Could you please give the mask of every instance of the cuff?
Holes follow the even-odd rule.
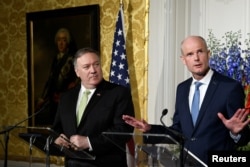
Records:
[[[240,141],[241,135],[242,134],[237,134],[236,136],[232,134],[231,130],[230,133],[230,137],[235,141],[233,142],[238,143],[239,139]]]
[[[87,140],[89,145],[89,151],[93,151],[89,138],[87,136]]]

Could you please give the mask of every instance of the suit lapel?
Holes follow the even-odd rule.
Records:
[[[104,89],[105,81],[103,80],[98,86],[95,91],[88,103],[83,114],[81,122],[79,126],[82,124],[83,124],[84,120],[88,117],[87,116],[92,109],[100,99],[101,99],[105,92],[103,89]]]
[[[86,116],[91,110],[103,95],[104,92],[102,90],[98,89],[97,88],[89,101],[87,105],[84,113],[83,118],[83,120]]]
[[[187,86],[183,89],[185,90],[182,96],[183,97],[187,97],[185,98],[187,99],[182,101],[184,102],[182,111],[186,111],[188,112],[183,112],[184,119],[186,123],[185,122],[185,127],[188,129],[190,129],[190,131],[193,131],[193,127],[194,129],[193,125],[191,113],[189,105],[189,100],[188,96],[189,98],[190,87],[192,83],[192,78],[190,78],[185,86]]]
[[[205,113],[207,108],[210,108],[208,107],[211,101],[214,96],[214,94],[218,86],[218,80],[216,78],[216,72],[215,72],[212,77],[208,87],[203,101],[201,106],[197,120],[195,128],[196,126],[197,128],[200,123]]]
[[[66,115],[72,118],[68,118],[67,121],[71,121],[68,124],[68,126],[71,126],[72,132],[74,134],[76,134],[77,128],[76,113],[76,109],[78,97],[78,95],[80,91],[81,86],[79,85],[78,85],[71,94],[69,102],[70,104],[69,106],[71,107],[67,109],[67,112],[70,112],[70,114]]]

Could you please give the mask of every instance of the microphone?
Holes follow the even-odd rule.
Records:
[[[181,133],[173,129],[172,129],[165,125],[165,124],[162,119],[163,119],[164,116],[168,113],[168,109],[163,109],[161,117],[160,116],[160,121],[162,124],[167,130],[169,132],[183,141],[186,139]]]
[[[5,148],[4,152],[5,150],[4,163],[4,167],[5,167],[9,166],[7,164],[8,159],[7,161],[8,157],[7,159],[8,155],[8,149],[9,133],[10,131],[17,127],[24,122],[40,113],[46,108],[47,108],[49,103],[51,102],[47,101],[44,104],[39,110],[28,117],[12,126],[9,126],[2,131],[0,131],[0,134],[4,134],[6,136],[4,137],[5,143]]]
[[[184,167],[184,142],[186,139],[184,136],[184,135],[177,131],[168,127],[164,124],[163,120],[162,120],[164,116],[168,113],[168,109],[164,109],[162,112],[162,114],[160,118],[160,121],[162,124],[166,129],[166,130],[175,136],[178,137],[180,146],[181,146],[180,155],[179,154],[180,160],[180,167]]]
[[[162,112],[162,117],[166,115],[168,113],[168,109],[164,109]]]
[[[164,116],[168,113],[168,109],[163,109],[162,114],[160,118],[160,121],[165,128],[169,129],[170,128],[166,126],[162,119],[163,119]]]
[[[35,116],[42,112],[45,108],[47,108],[49,103],[51,102],[48,101],[47,100],[39,110],[28,117],[12,126],[8,126],[5,130],[1,131],[0,130],[0,134],[2,134],[8,132],[17,127],[22,123]]]

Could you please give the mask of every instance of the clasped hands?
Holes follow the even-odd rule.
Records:
[[[88,149],[89,147],[89,145],[88,140],[86,136],[74,135],[72,136],[68,139],[64,134],[60,134],[60,136],[53,142],[56,144],[62,147],[71,148],[77,151],[84,150],[84,149]]]

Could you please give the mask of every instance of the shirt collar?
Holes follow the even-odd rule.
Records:
[[[86,89],[81,83],[81,88],[80,93],[82,94]],[[93,89],[88,89],[91,93],[91,94],[97,89],[95,88]]]
[[[208,85],[211,79],[214,72],[213,70],[209,69],[208,73],[200,80],[197,82],[201,82],[203,84]],[[198,81],[196,79],[192,77],[193,79],[192,84],[194,84],[194,82]]]

